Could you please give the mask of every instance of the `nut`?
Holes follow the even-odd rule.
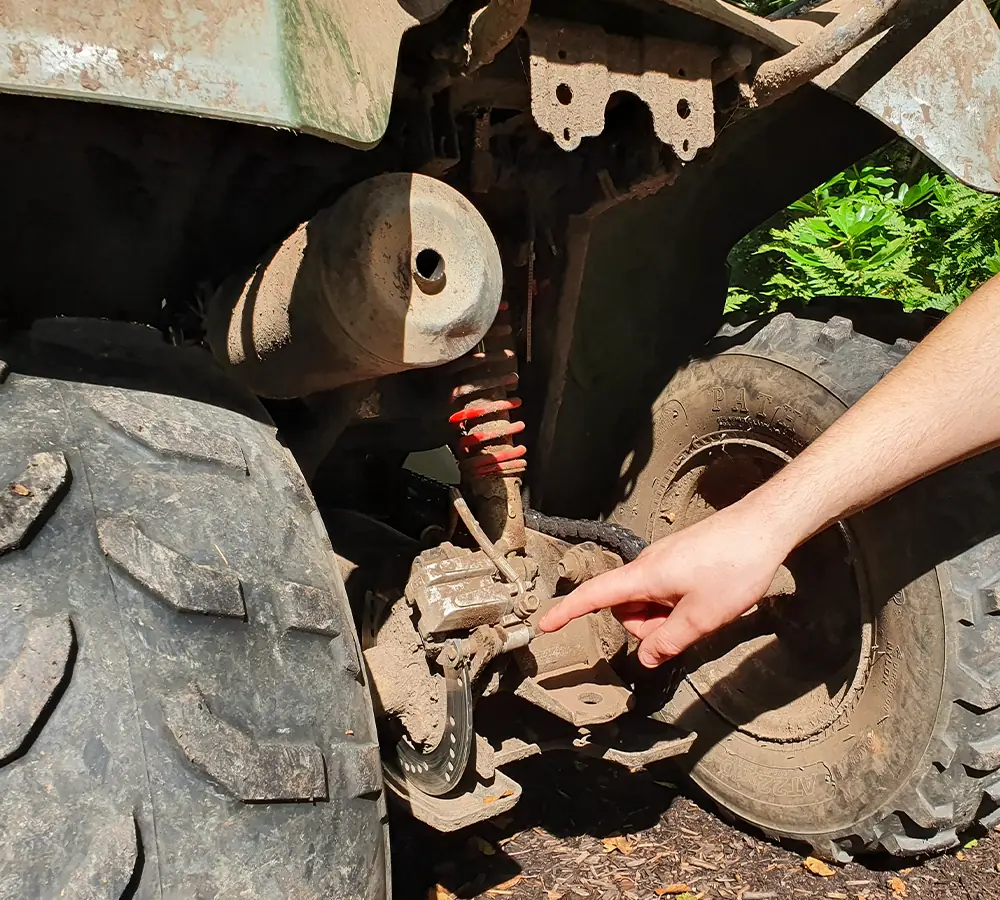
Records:
[[[508,560],[518,576],[529,588],[533,585],[534,581],[537,576],[539,567],[537,562],[530,557],[514,557]]]
[[[459,654],[457,648],[453,643],[449,642],[442,649],[438,655],[437,660],[440,665],[447,667],[454,667],[457,663],[459,659]]]
[[[519,618],[526,619],[539,609],[539,599],[537,595],[532,593],[528,593],[517,596],[514,601],[514,612]]]
[[[558,577],[576,586],[591,578],[622,565],[622,559],[615,554],[605,550],[593,542],[586,542],[569,548],[557,565]]]

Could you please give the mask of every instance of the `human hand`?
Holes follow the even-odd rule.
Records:
[[[747,498],[649,546],[635,561],[587,581],[546,614],[538,624],[543,631],[554,632],[581,615],[611,607],[622,625],[641,642],[637,654],[642,665],[653,668],[680,653],[693,643],[743,614],[765,594],[782,562],[796,543],[770,525]]]

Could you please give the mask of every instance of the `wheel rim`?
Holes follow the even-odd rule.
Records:
[[[780,743],[804,741],[823,733],[852,709],[865,683],[872,654],[872,613],[863,573],[848,527],[841,523],[821,533],[792,553],[786,563],[795,580],[795,594],[767,598],[740,619],[697,644],[686,655],[687,680],[703,701],[735,728],[762,741]],[[799,446],[770,435],[766,442],[745,434],[721,432],[697,440],[674,462],[659,492],[649,535],[653,540],[689,525],[736,501],[768,479],[797,453]]]

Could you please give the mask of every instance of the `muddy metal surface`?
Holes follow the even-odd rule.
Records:
[[[249,0],[203,0],[197,4],[125,0],[113,3],[0,3],[0,87],[9,92],[89,100],[292,128],[340,142],[368,146],[380,140],[387,124],[400,39],[408,28],[439,13],[444,3],[401,4],[393,0],[375,0],[364,5],[367,15],[358,15],[352,0]]]
[[[709,810],[708,801],[695,802],[680,793],[676,776],[666,767],[634,774],[618,767],[558,754],[510,767],[509,773],[524,786],[524,799],[509,815],[454,835],[440,835],[398,815],[392,817],[395,900],[450,900],[454,897],[489,900],[639,900],[679,897],[685,900],[791,900],[795,898],[827,898],[831,900],[992,900],[1000,897],[1000,832],[969,833],[964,848],[923,862],[874,856],[845,866],[815,867],[832,875],[813,874],[804,866],[805,853],[770,842],[751,830],[728,825]]]

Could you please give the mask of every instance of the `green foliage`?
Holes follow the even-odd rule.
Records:
[[[768,312],[782,299],[830,295],[883,296],[895,298],[907,309],[931,307],[950,311],[986,279],[1000,271],[1000,198],[975,192],[931,165],[902,140],[875,155],[869,162],[839,174],[745,237],[729,255],[732,274],[726,308]],[[787,5],[790,0],[728,0],[756,15],[764,17]],[[1000,0],[986,0],[995,18],[1000,18]]]
[[[729,0],[735,4],[756,15],[761,16],[766,16],[778,9],[786,5],[791,0]]]
[[[897,147],[879,155],[876,161],[846,170],[791,205],[775,219],[745,237],[730,255],[732,275],[727,307],[766,311],[785,298],[830,295],[879,296],[897,299],[907,309],[928,308],[951,310],[983,281],[1000,271],[1000,199],[968,188],[938,170],[912,178],[913,159]]]
[[[764,17],[790,4],[793,0],[727,0],[732,4],[740,7],[756,15]],[[1000,19],[1000,0],[987,0],[987,5],[994,17]]]

